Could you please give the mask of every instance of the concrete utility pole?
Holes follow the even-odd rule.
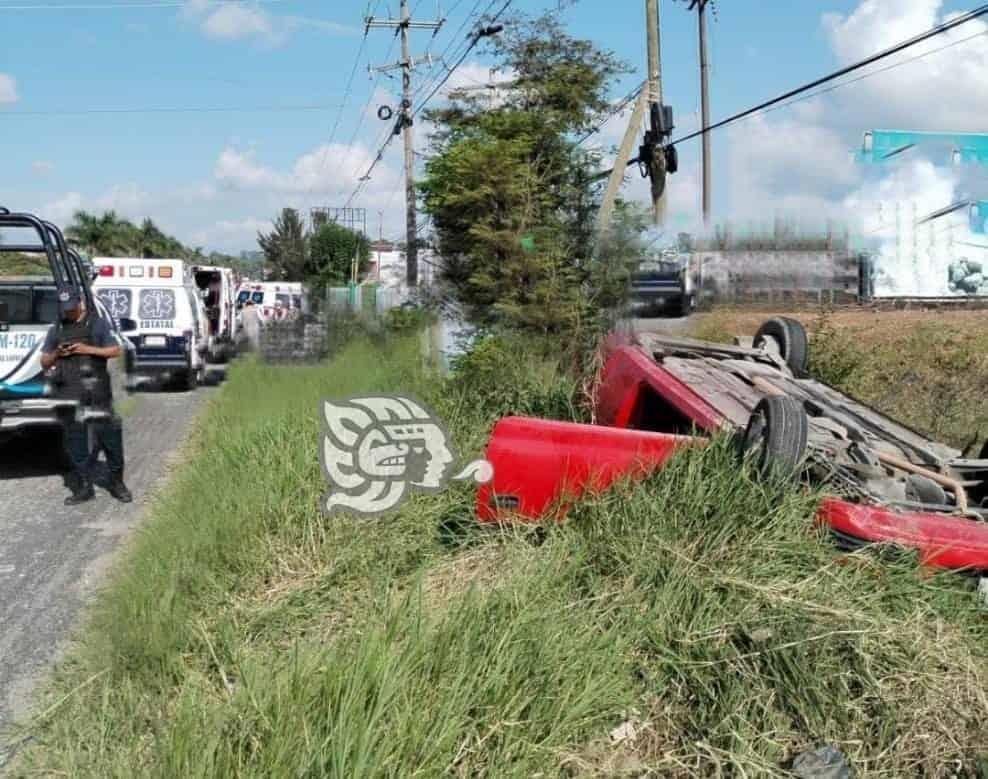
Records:
[[[598,214],[596,228],[598,236],[602,234],[608,230],[611,221],[618,192],[624,180],[625,172],[634,149],[634,145],[642,126],[645,111],[645,107],[648,102],[648,87],[644,86],[635,102],[635,106],[629,123],[622,141],[608,181]]]
[[[675,149],[664,145],[673,128],[671,107],[662,104],[659,7],[658,0],[645,0],[647,39],[647,80],[643,85],[609,177],[597,221],[598,238],[609,229],[617,194],[623,182],[626,169],[631,159],[634,141],[642,126],[647,108],[649,119],[649,127],[636,159],[648,172],[650,178],[654,223],[661,226],[665,217],[665,191],[667,174],[675,173],[677,167]]]
[[[658,0],[646,0],[646,19],[648,62],[648,83],[647,88],[649,105],[661,108],[662,104],[662,93],[660,37],[660,21]],[[653,214],[655,225],[661,225],[665,217],[665,202],[664,169],[660,172],[652,171],[658,174],[651,177],[652,187]]]
[[[423,29],[435,32],[443,25],[443,19],[432,22],[416,22],[411,19],[407,0],[400,0],[400,19],[376,20],[371,17],[366,20],[367,29],[376,28],[396,29],[401,36],[401,62],[377,68],[380,72],[402,68],[402,98],[401,111],[394,131],[403,133],[406,201],[406,282],[411,288],[418,285],[417,224],[414,167],[415,159],[412,108],[411,73],[417,65],[427,61],[431,64],[431,58],[416,61],[410,56],[409,29]]]
[[[699,35],[699,48],[701,91],[701,125],[704,131],[702,138],[702,210],[704,224],[708,224],[711,210],[711,183],[712,173],[711,140],[710,133],[705,131],[710,125],[709,92],[709,67],[705,8],[710,0],[691,0],[690,10],[697,8]]]

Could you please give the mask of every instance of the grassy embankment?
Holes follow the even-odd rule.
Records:
[[[815,496],[757,483],[737,472],[725,446],[685,455],[650,481],[583,503],[564,527],[496,532],[474,527],[470,487],[412,500],[395,516],[374,520],[324,519],[317,508],[325,487],[318,463],[318,401],[363,392],[411,391],[435,406],[452,428],[464,458],[477,453],[494,418],[507,411],[573,416],[576,388],[543,362],[492,348],[482,350],[459,380],[444,382],[423,374],[414,338],[382,346],[357,342],[324,367],[275,369],[254,363],[236,365],[200,425],[189,456],[96,608],[84,641],[61,672],[14,767],[14,775],[131,776],[334,776],[772,775],[798,751],[825,741],[840,745],[862,776],[944,775],[960,760],[971,770],[988,745],[986,625],[967,583],[955,577],[925,577],[907,561],[883,563],[866,554],[839,555],[810,521]],[[611,740],[610,731],[625,722],[624,739]]]
[[[936,438],[963,447],[976,440],[978,448],[988,434],[988,406],[982,401],[988,381],[988,311],[959,311],[947,312],[901,311],[875,312],[864,309],[848,309],[830,312],[814,311],[783,314],[800,319],[806,326],[812,341],[810,352],[813,372],[830,383]],[[771,314],[724,308],[698,317],[697,336],[729,342],[735,334],[753,334],[761,322]]]

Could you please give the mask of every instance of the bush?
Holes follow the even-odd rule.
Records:
[[[578,383],[561,369],[558,360],[547,355],[551,352],[531,348],[531,337],[503,335],[488,335],[479,339],[469,351],[453,360],[451,374],[444,391],[486,418],[493,420],[505,415],[523,415],[577,421],[583,417],[576,403]]]
[[[867,355],[848,331],[838,329],[833,323],[830,313],[826,311],[808,327],[810,339],[809,360],[809,374],[816,379],[844,391],[851,391],[855,381],[855,377],[866,361]]]

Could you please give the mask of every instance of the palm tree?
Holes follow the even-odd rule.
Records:
[[[77,211],[73,217],[73,223],[66,229],[65,234],[69,242],[90,255],[110,255],[126,253],[131,249],[133,225],[119,218],[114,211],[108,211],[99,217],[84,211]]]
[[[150,218],[145,218],[137,232],[135,248],[140,257],[162,257],[169,253],[171,239],[160,230]]]

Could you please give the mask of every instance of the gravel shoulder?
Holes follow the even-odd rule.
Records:
[[[13,723],[29,712],[32,688],[57,660],[121,541],[139,525],[150,500],[179,454],[200,409],[215,389],[201,388],[194,393],[143,393],[130,413],[124,416],[126,480],[135,497],[133,504],[120,504],[98,485],[96,500],[75,508],[62,506],[68,493],[61,470],[60,443],[57,435],[40,435],[12,443],[0,450],[0,769],[4,761],[5,734]]]

